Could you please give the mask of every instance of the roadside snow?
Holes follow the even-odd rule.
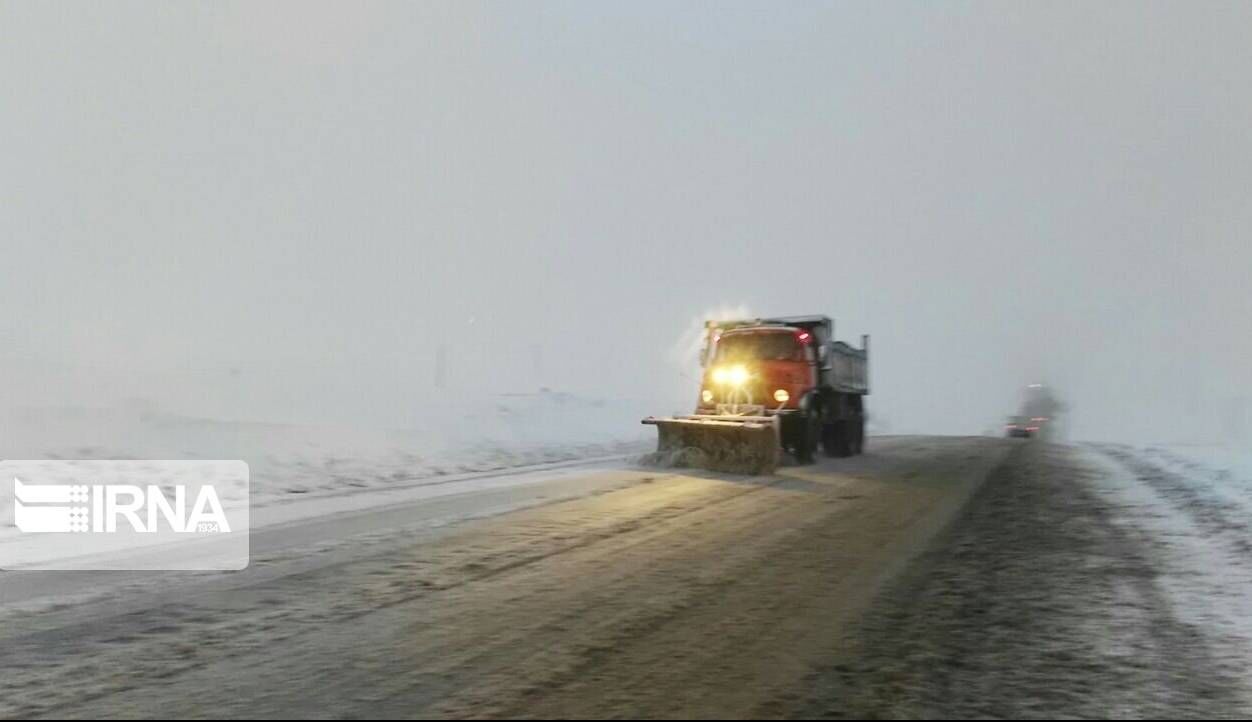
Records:
[[[1244,680],[1252,692],[1252,565],[1251,484],[1247,457],[1234,451],[1195,447],[1137,447],[1108,444],[1088,447],[1090,461],[1107,471],[1105,478],[1092,486],[1120,511],[1113,520],[1140,529],[1154,542],[1152,551],[1160,557],[1165,572],[1158,581],[1171,599],[1179,617],[1198,628],[1221,657],[1231,675]]]
[[[591,459],[642,454],[651,447],[647,428],[638,423],[642,414],[628,403],[589,399],[541,389],[540,393],[504,395],[473,408],[449,409],[426,420],[424,428],[396,430],[247,422],[183,417],[138,409],[27,409],[0,416],[0,459],[242,459],[250,465],[251,505],[255,511],[299,501],[299,518],[365,503],[341,501],[346,492],[379,491],[453,481],[486,473]],[[9,495],[0,493],[0,537],[12,530]],[[254,518],[254,526],[268,518],[287,520],[293,513],[268,512]],[[310,500],[331,498],[339,501],[311,505]],[[523,483],[521,479],[511,478],[491,483]]]
[[[1252,449],[1218,445],[1190,445],[1172,444],[1147,446],[1142,451],[1143,456],[1164,469],[1187,477],[1194,488],[1245,510],[1252,517]]]

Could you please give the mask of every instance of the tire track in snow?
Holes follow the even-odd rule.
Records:
[[[1113,444],[1097,444],[1092,447],[1116,461],[1193,522],[1198,527],[1229,550],[1242,557],[1252,554],[1252,527],[1242,510],[1233,508],[1230,501],[1215,494],[1207,493],[1190,477],[1169,470],[1147,459],[1133,447]]]

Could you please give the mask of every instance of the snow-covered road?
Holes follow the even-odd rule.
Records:
[[[254,566],[239,574],[5,574],[0,581],[0,716],[115,717],[811,716],[862,717],[1246,716],[1252,710],[1249,533],[1235,472],[1169,450],[1113,445],[1063,445],[984,438],[880,437],[865,457],[823,461],[760,478],[642,468],[616,457],[409,482],[272,504],[254,538]]]
[[[399,480],[384,488],[354,487],[285,499],[267,499],[253,509],[251,541],[252,567],[268,568],[283,560],[305,559],[317,564],[338,563],[344,551],[370,547],[370,540],[389,540],[395,533],[412,528],[433,529],[463,521],[598,492],[629,483],[633,476],[625,471],[634,455],[616,455],[471,473]],[[235,575],[186,572],[5,572],[0,579],[0,619],[69,607],[78,615],[86,601],[103,601],[113,606],[146,604],[137,593],[148,588],[166,591],[172,587],[182,591],[205,584],[214,585]]]
[[[510,483],[431,498],[413,498],[340,515],[308,517],[258,531],[253,567],[239,574],[9,576],[2,582],[8,594],[0,624],[0,716],[390,716],[496,714],[738,714],[775,699],[831,653],[841,621],[869,602],[877,584],[940,528],[1012,446],[998,439],[880,438],[866,457],[784,469],[779,476],[762,478],[664,472],[605,462],[540,472],[533,483]]]

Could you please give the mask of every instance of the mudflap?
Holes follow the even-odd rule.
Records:
[[[658,428],[658,448],[655,456],[657,464],[680,467],[699,467],[721,472],[758,475],[773,473],[781,463],[781,449],[780,428],[777,417],[759,417],[692,416],[659,419],[650,417],[642,421]]]

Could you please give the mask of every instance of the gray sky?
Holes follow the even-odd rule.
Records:
[[[1252,249],[1246,230],[1252,223],[1252,3],[775,3],[301,4],[0,4],[0,239],[0,363],[10,404],[111,403],[137,395],[185,413],[402,426],[431,407],[435,347],[447,346],[451,370],[441,403],[543,386],[651,404],[661,414],[690,405],[696,391],[674,353],[692,322],[718,308],[833,315],[842,339],[874,334],[872,410],[895,431],[980,432],[1011,412],[1021,383],[1052,382],[1073,406],[1076,434],[1176,437],[1179,426],[1214,435],[1221,409],[1252,395]]]

